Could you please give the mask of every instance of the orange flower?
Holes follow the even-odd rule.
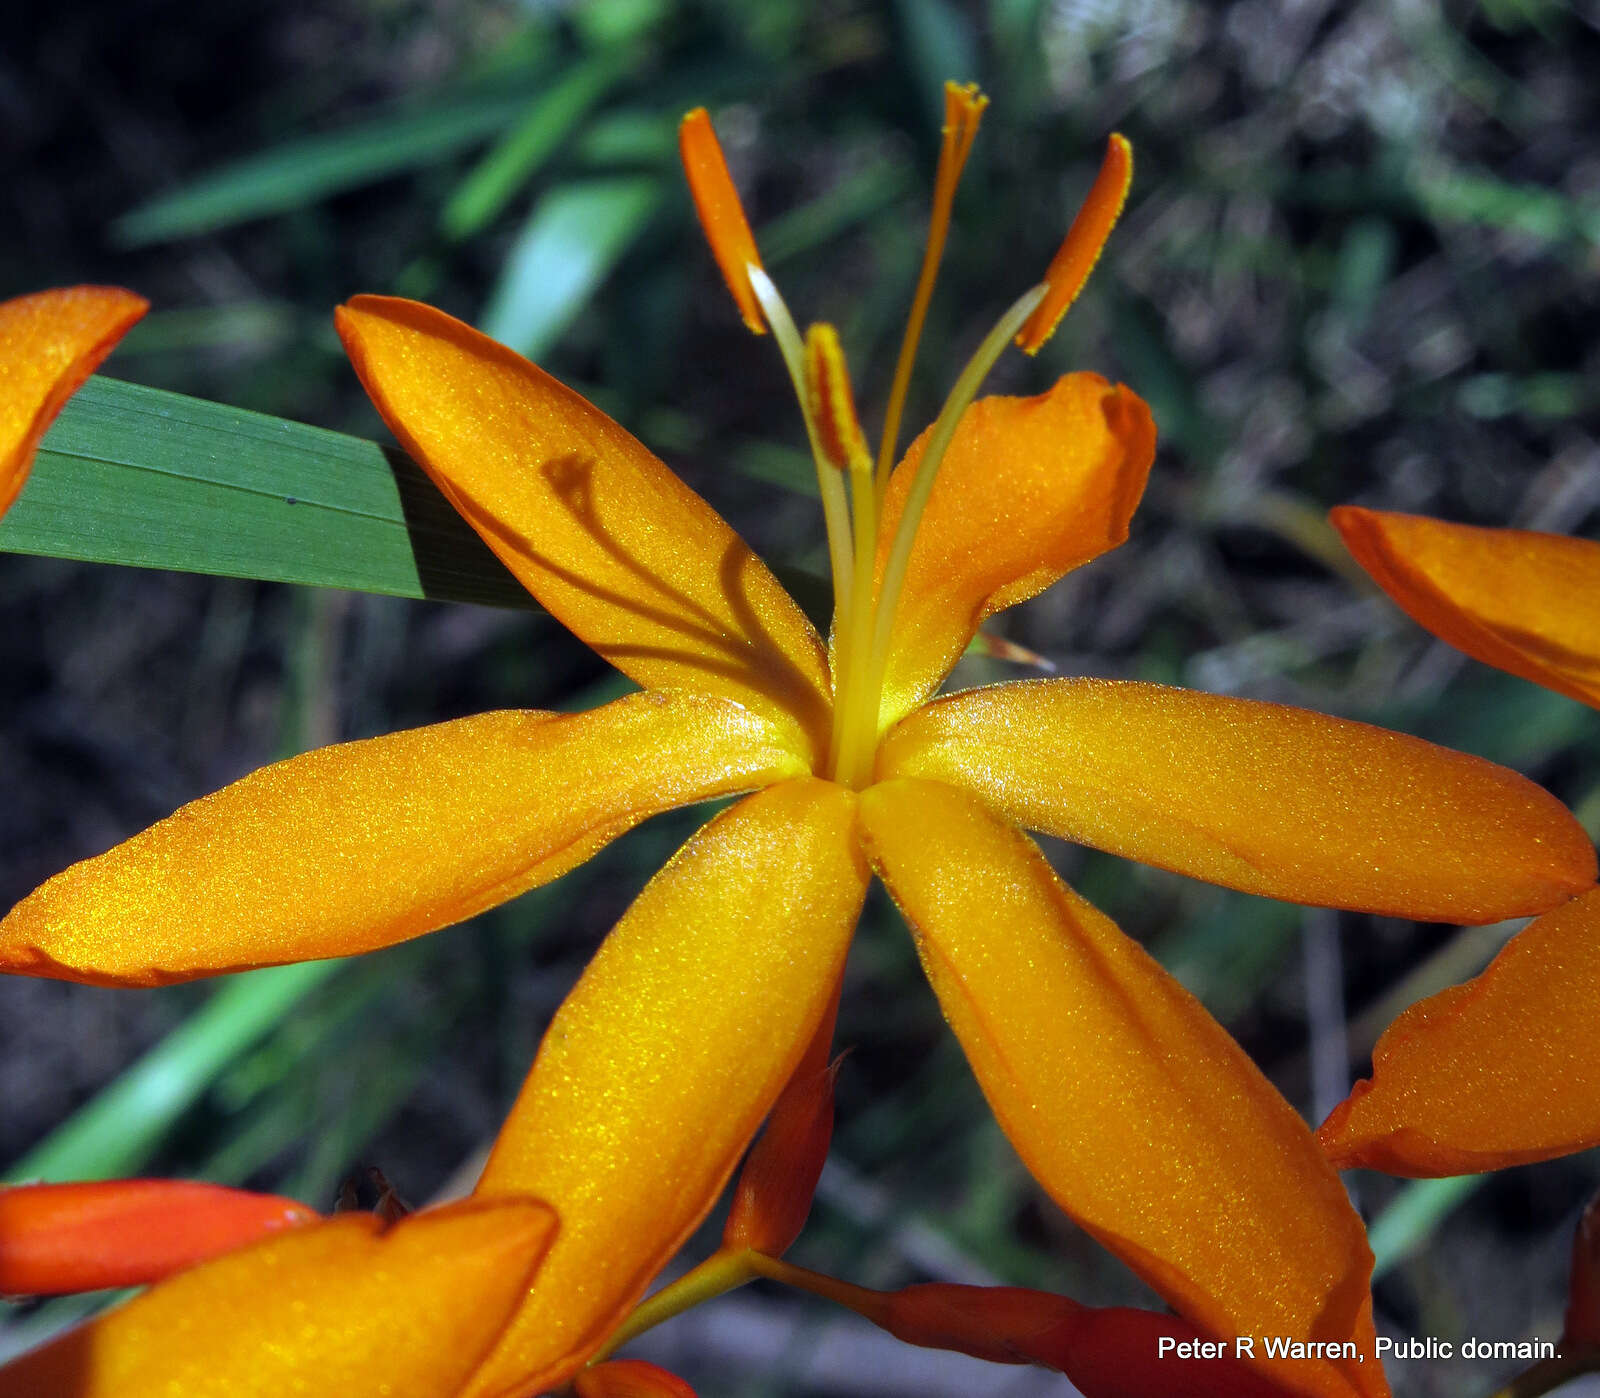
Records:
[[[1480,977],[1412,1005],[1387,1029],[1374,1048],[1373,1071],[1329,1117],[1317,1134],[1324,1148],[1339,1166],[1364,1166],[1413,1177],[1482,1172],[1600,1145],[1600,1057],[1594,1037],[1594,1006],[1600,998],[1600,891],[1589,891],[1539,918],[1510,941]],[[1475,658],[1600,708],[1600,544],[1562,536],[1457,525],[1427,518],[1342,507],[1331,516],[1355,557],[1402,608],[1430,630]]]
[[[11,506],[26,481],[38,443],[69,397],[107,356],[130,327],[149,309],[146,300],[120,288],[80,286],[27,295],[0,303],[0,516]]]
[[[374,1214],[345,1213],[322,1221],[290,1202],[172,1181],[119,1181],[100,1185],[27,1187],[0,1194],[1,1258],[17,1243],[22,1255],[0,1265],[15,1281],[45,1276],[56,1290],[168,1277],[133,1300],[0,1368],[0,1398],[70,1395],[80,1398],[275,1398],[288,1393],[338,1394],[343,1398],[454,1398],[515,1311],[556,1230],[550,1208],[530,1199],[475,1200],[423,1211],[390,1226]],[[182,1240],[159,1237],[161,1221]]]
[[[1141,399],[1093,374],[1070,374],[1038,398],[974,398],[987,369],[1015,335],[1034,350],[1090,265],[1126,190],[1129,165],[1119,138],[1051,276],[1020,299],[983,341],[939,417],[890,476],[892,429],[873,464],[858,447],[842,353],[826,333],[805,344],[762,269],[703,112],[683,124],[686,167],[738,303],[775,333],[816,452],[838,603],[831,648],[727,523],[622,428],[533,365],[435,309],[386,297],[358,297],[337,314],[355,369],[392,430],[541,605],[646,690],[586,714],[498,713],[322,750],[264,769],[41,886],[0,924],[0,964],[16,971],[109,984],[151,984],[262,964],[364,951],[461,920],[562,873],[653,812],[752,790],[697,833],[636,899],[557,1014],[480,1182],[479,1196],[537,1195],[560,1211],[562,1230],[518,1313],[465,1396],[525,1394],[565,1382],[597,1349],[708,1210],[828,1014],[871,872],[881,876],[909,922],[930,980],[1004,1129],[1050,1196],[1205,1332],[1370,1345],[1369,1252],[1361,1224],[1303,1122],[1202,1006],[1100,913],[1062,884],[1020,824],[1258,894],[1421,917],[1488,921],[1554,906],[1595,879],[1594,852],[1560,804],[1514,773],[1409,738],[1292,709],[1134,683],[1070,680],[1010,684],[928,701],[983,620],[1122,542],[1153,456],[1154,428]],[[974,89],[952,88],[924,287],[930,287],[958,170],[983,107]],[[1328,1396],[1386,1392],[1378,1364],[1323,1358],[1262,1361],[1292,1391]]]

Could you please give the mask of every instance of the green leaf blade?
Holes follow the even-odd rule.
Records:
[[[367,440],[96,376],[73,397],[44,440],[28,483],[0,526],[0,551],[340,588],[398,596],[531,608],[533,601],[407,456]]]
[[[294,141],[203,174],[121,216],[111,227],[112,240],[125,247],[139,247],[220,230],[243,222],[307,206],[334,194],[446,159],[509,126],[527,110],[527,93],[520,92],[447,102],[322,135]]]

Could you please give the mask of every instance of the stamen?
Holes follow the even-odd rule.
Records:
[[[751,285],[748,269],[762,267],[756,243],[706,108],[692,109],[680,122],[679,149],[689,187],[706,239],[748,328],[757,335],[766,332],[759,301]]]
[[[805,372],[810,408],[822,448],[830,463],[838,470],[871,469],[871,460],[855,409],[848,371],[836,330],[830,323],[816,323],[808,329],[805,344]]]
[[[865,667],[861,684],[851,684],[851,710],[845,720],[841,754],[836,760],[836,778],[858,789],[871,778],[870,765],[876,742],[881,689],[886,668],[892,624],[909,563],[918,524],[932,492],[936,476],[962,416],[1005,347],[1042,302],[1049,289],[1041,283],[1022,295],[1003,315],[981,343],[958,378],[933,427],[904,504],[875,599],[873,628],[868,649],[854,660]]]
[[[830,770],[836,773],[856,759],[847,718],[859,702],[854,693],[863,679],[863,668],[857,658],[866,654],[872,631],[873,599],[873,565],[877,531],[877,503],[871,458],[855,412],[847,369],[836,332],[831,325],[817,324],[809,330],[806,345],[806,371],[819,438],[839,469],[848,473],[851,488],[853,544],[852,583],[846,609],[838,614],[834,625],[832,667],[835,678],[833,725],[830,746]]]
[[[758,264],[749,265],[744,271],[753,294],[771,326],[800,405],[817,472],[832,569],[836,618],[846,615],[851,594],[853,575],[848,504],[842,474],[828,463],[811,408],[806,383],[805,354],[799,331],[775,284]]]
[[[1085,284],[1126,201],[1132,175],[1132,148],[1123,135],[1111,134],[1103,163],[1087,196],[1046,273],[1047,296],[1017,336],[1017,344],[1030,355],[1036,353],[1048,339]]]
[[[976,84],[945,83],[945,121],[928,234],[922,266],[890,390],[877,464],[876,489],[881,500],[897,452],[899,431],[915,357],[948,232],[955,191],[989,99],[981,94]]]

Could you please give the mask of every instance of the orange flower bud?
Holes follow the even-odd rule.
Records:
[[[1131,1307],[1084,1308],[1075,1321],[1035,1341],[1028,1350],[1031,1359],[1063,1371],[1086,1398],[1166,1398],[1179,1393],[1185,1398],[1288,1398],[1292,1391],[1272,1381],[1245,1360],[1235,1357],[1234,1339],[1216,1340],[1176,1317]]]
[[[1568,1301],[1562,1347],[1582,1345],[1600,1346],[1600,1193],[1584,1209],[1575,1234],[1572,1252]]]
[[[830,1144],[834,1117],[834,1087],[839,1062],[791,1083],[777,1102],[761,1137],[748,1156],[738,1184],[722,1241],[726,1250],[750,1249],[778,1257],[792,1244],[805,1223]]]
[[[104,1182],[26,1185],[0,1190],[0,1295],[61,1294],[146,1284],[259,1239],[268,1233],[316,1221],[317,1214],[295,1201],[196,1182],[160,1180],[117,1180]]]
[[[654,1364],[638,1360],[617,1360],[598,1364],[580,1371],[573,1382],[578,1398],[696,1398],[694,1391],[687,1382]]]
[[[884,1313],[877,1323],[901,1340],[921,1346],[954,1350],[993,1362],[1014,1363],[1036,1362],[1029,1347],[1046,1340],[1062,1327],[1072,1325],[1088,1309],[1067,1298],[1030,1289],[935,1283],[911,1286],[887,1295]]]
[[[834,1117],[834,1086],[841,1059],[828,1064],[838,1005],[838,986],[831,1003],[793,1075],[769,1115],[764,1132],[749,1153],[737,1185],[723,1237],[723,1251],[752,1250],[777,1258],[792,1244],[805,1223],[830,1144]]]
[[[882,1315],[868,1315],[896,1337],[920,1346],[951,1349],[993,1362],[1040,1364],[1063,1372],[1086,1398],[1168,1398],[1176,1392],[1187,1398],[1285,1398],[1286,1391],[1233,1355],[1233,1342],[1212,1340],[1181,1319],[1131,1307],[1089,1308],[1062,1296],[1020,1288],[927,1283],[885,1295]]]

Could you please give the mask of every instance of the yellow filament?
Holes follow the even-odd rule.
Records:
[[[835,732],[842,735],[836,748],[834,778],[858,789],[871,782],[881,690],[886,668],[892,622],[906,574],[918,524],[933,489],[935,477],[961,417],[1006,345],[1045,297],[1049,288],[1042,283],[1028,291],[1005,312],[964,367],[934,424],[927,447],[909,491],[875,598],[871,635],[866,652],[857,651],[852,658],[852,669],[860,668],[859,678],[852,676],[845,687],[850,706],[841,721],[836,713]]]
[[[855,457],[851,471],[854,535],[854,578],[849,607],[835,655],[836,686],[830,753],[830,775],[842,781],[860,764],[860,733],[848,720],[861,701],[856,693],[870,671],[861,662],[867,655],[873,628],[874,598],[873,577],[878,525],[878,504],[870,458],[864,452]]]
[[[877,465],[876,492],[881,502],[897,451],[899,431],[917,348],[947,237],[955,192],[988,100],[974,84],[945,83],[945,119],[928,234],[921,271],[891,385]]]
[[[828,463],[812,413],[807,390],[804,346],[794,321],[774,283],[760,267],[752,264],[746,268],[747,279],[774,333],[798,399],[816,467],[825,520],[834,586],[835,617],[841,619],[847,616],[853,577],[848,503],[841,474]]]

